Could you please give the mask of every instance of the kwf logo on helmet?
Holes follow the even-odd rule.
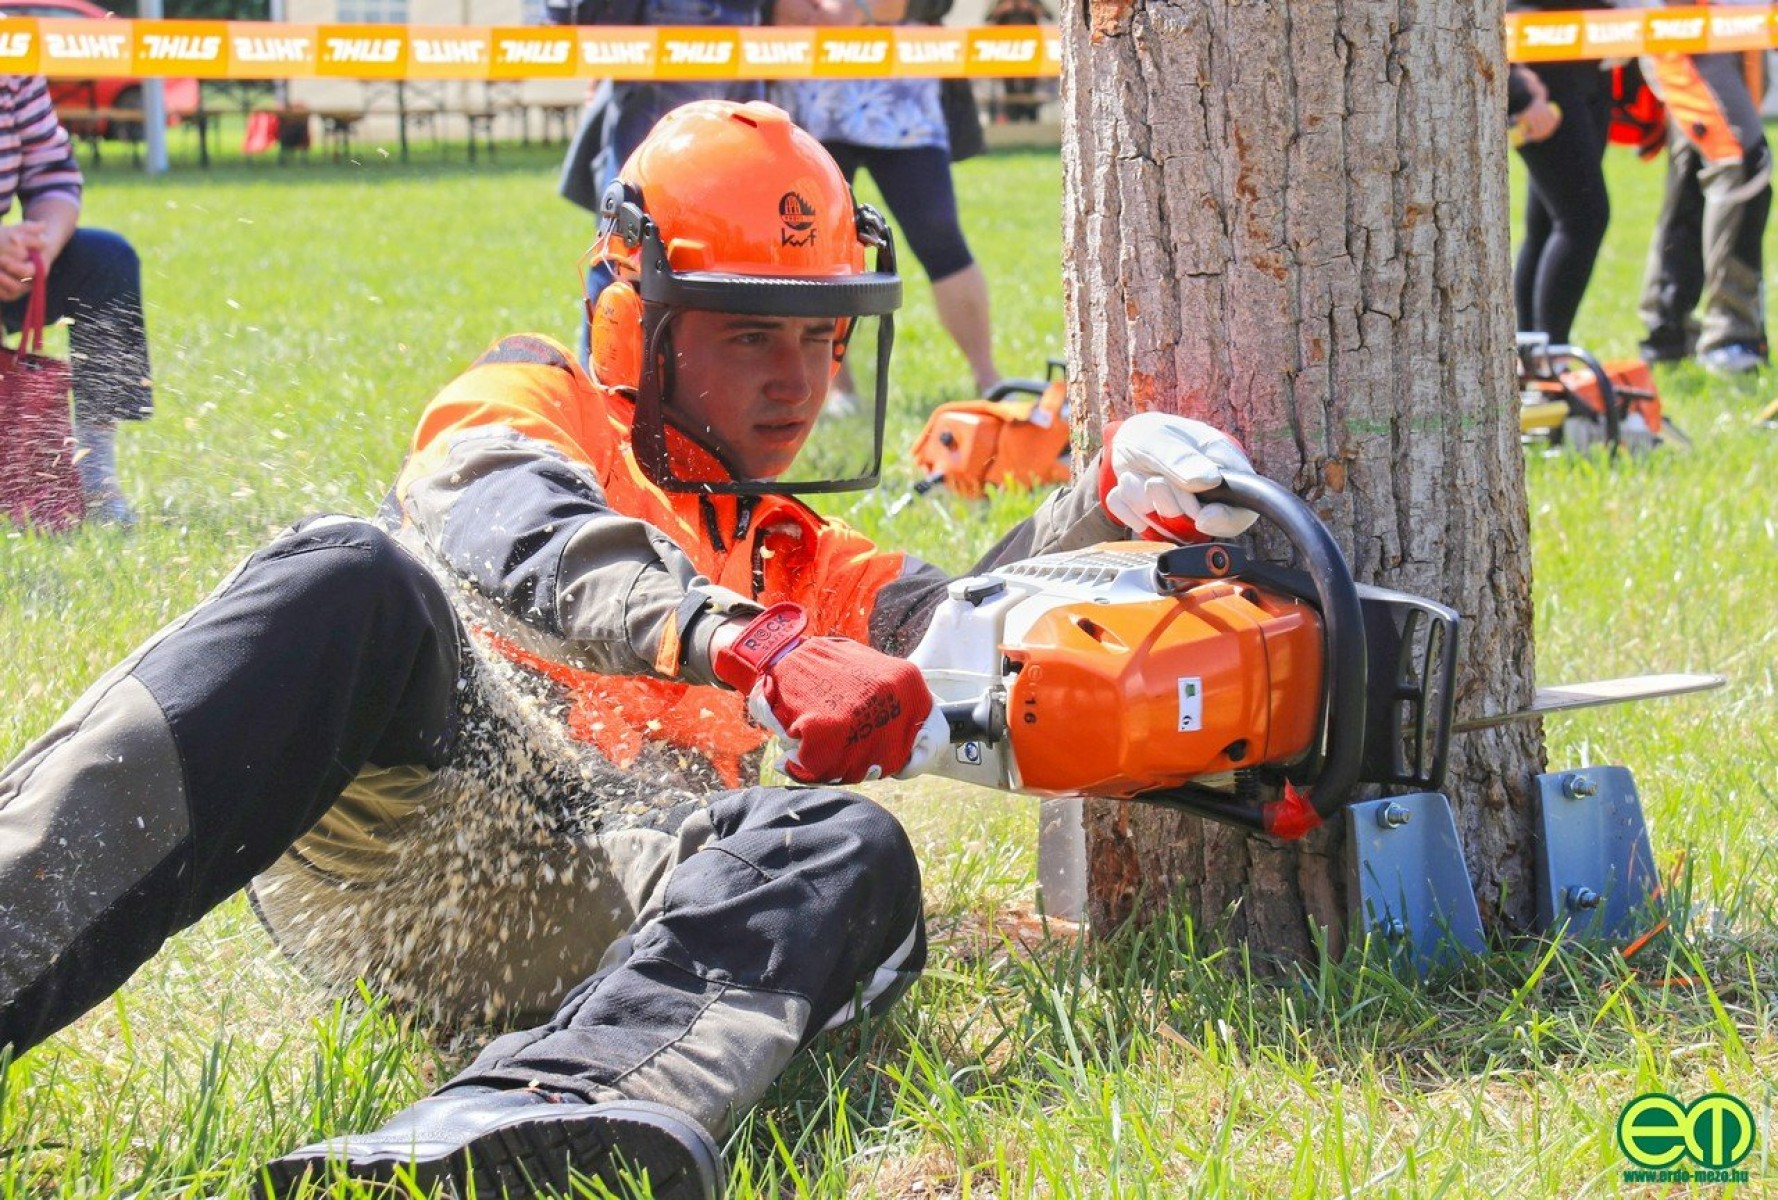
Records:
[[[816,239],[815,208],[798,193],[792,191],[784,193],[779,202],[779,213],[784,226],[781,236],[781,245],[800,247],[812,245]]]

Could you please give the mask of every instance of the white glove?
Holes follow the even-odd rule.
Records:
[[[895,774],[894,778],[904,780],[913,779],[934,769],[952,748],[950,724],[943,712],[940,704],[936,702],[916,737],[907,765]]]
[[[1169,414],[1149,412],[1137,414],[1112,427],[1102,458],[1100,493],[1103,506],[1113,520],[1138,533],[1149,532],[1174,541],[1237,537],[1253,524],[1257,515],[1247,509],[1219,503],[1203,504],[1196,494],[1221,485],[1224,472],[1252,474],[1255,468],[1235,441],[1204,422]]]

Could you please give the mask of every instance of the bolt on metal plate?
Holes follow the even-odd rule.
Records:
[[[1448,798],[1439,793],[1419,793],[1360,802],[1347,807],[1348,892],[1355,905],[1358,935],[1386,939],[1393,958],[1409,963],[1422,979],[1437,966],[1457,961],[1464,952],[1481,953],[1485,948],[1478,908]]]
[[[1639,796],[1628,768],[1603,766],[1551,773],[1536,776],[1536,838],[1539,932],[1549,932],[1566,923],[1569,936],[1610,941],[1632,938],[1651,926],[1651,904],[1660,884]]]

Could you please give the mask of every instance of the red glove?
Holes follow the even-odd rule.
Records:
[[[790,745],[785,771],[798,782],[849,784],[895,774],[907,766],[918,738],[934,713],[933,699],[917,666],[844,637],[803,638],[808,616],[800,606],[781,602],[762,613],[729,645],[716,653],[712,666],[718,679],[749,696],[749,711]]]

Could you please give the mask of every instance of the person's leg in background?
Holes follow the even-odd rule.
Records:
[[[1669,130],[1665,192],[1650,245],[1638,311],[1647,333],[1640,345],[1641,357],[1648,362],[1667,362],[1687,359],[1694,351],[1699,329],[1693,311],[1703,291],[1704,277],[1702,247],[1703,195],[1697,176],[1703,160],[1697,148],[1676,126]]]
[[[1742,54],[1698,55],[1695,60],[1699,76],[1711,92],[1739,151],[1738,156],[1708,156],[1697,174],[1702,196],[1703,309],[1698,347],[1699,359],[1710,369],[1731,375],[1758,370],[1768,362],[1763,275],[1763,239],[1772,203],[1772,158]]]
[[[83,227],[77,230],[50,269],[46,297],[47,321],[72,318],[69,340],[74,402],[73,416],[78,452],[76,461],[89,516],[119,524],[133,523],[134,514],[119,485],[115,441],[119,422],[147,420],[153,408],[147,337],[142,305],[140,260],[130,243],[116,233]],[[23,298],[0,308],[9,327],[17,329],[27,302]]]
[[[1526,217],[1527,238],[1515,268],[1514,284],[1520,331],[1546,332],[1554,343],[1567,343],[1609,222],[1610,206],[1602,166],[1607,130],[1599,119],[1604,90],[1601,74],[1593,63],[1557,63],[1537,68],[1553,103],[1561,108],[1563,120],[1549,139],[1519,147],[1531,181]]]
[[[856,392],[856,384],[848,361],[843,361],[832,382],[822,412],[826,417],[849,417],[859,412],[860,402]],[[856,190],[856,176],[867,149],[847,142],[827,141],[822,144],[840,168],[848,184]]]
[[[961,228],[948,151],[944,147],[928,146],[903,149],[870,149],[865,152],[865,164],[902,231],[905,242],[932,281],[935,306],[941,323],[968,361],[977,395],[986,394],[1002,377],[993,355],[990,303],[986,277],[970,251]]]
[[[1542,255],[1552,230],[1551,215],[1540,198],[1534,178],[1528,182],[1524,214],[1524,233],[1514,265],[1513,288],[1516,327],[1519,332],[1536,331],[1535,284]]]

